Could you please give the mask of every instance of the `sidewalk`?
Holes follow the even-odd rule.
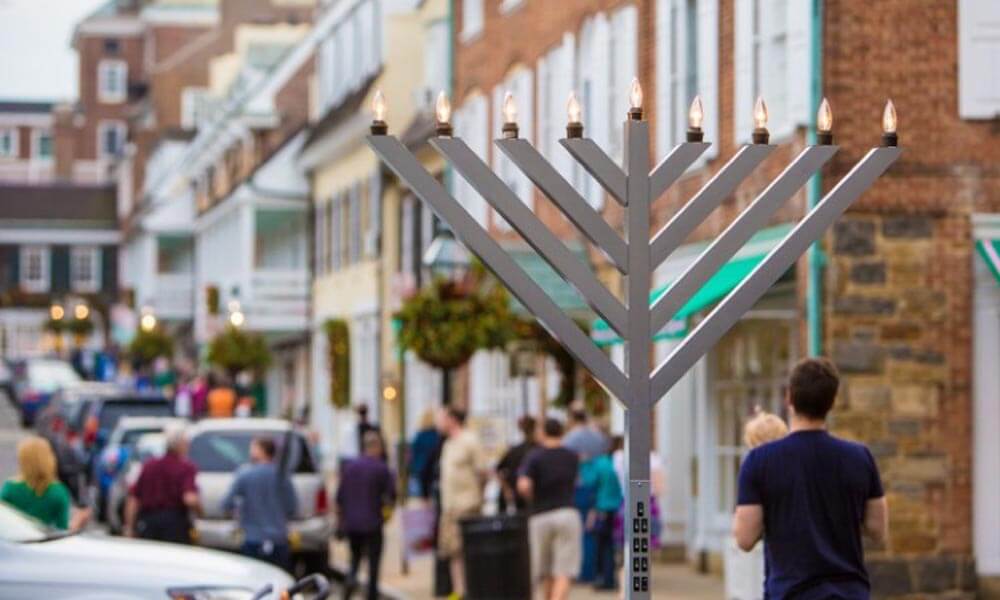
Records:
[[[398,518],[399,510],[386,528],[381,580],[383,593],[390,598],[401,600],[428,600],[432,598],[431,587],[433,561],[429,555],[410,562],[408,572],[404,574],[402,568],[400,544],[401,534]],[[658,563],[653,567],[652,578],[654,583],[653,590],[656,600],[720,600],[724,597],[723,584],[720,578],[696,574],[688,565],[671,563]],[[574,600],[617,600],[617,594],[606,592],[597,592],[586,586],[576,586],[569,596]],[[347,564],[349,554],[345,544],[336,543],[331,557],[335,565],[340,566]]]

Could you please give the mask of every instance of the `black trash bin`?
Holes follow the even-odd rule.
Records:
[[[464,568],[466,584],[466,599],[471,600],[524,600],[532,598],[527,517],[522,515],[476,517],[462,520],[461,525],[463,540]]]

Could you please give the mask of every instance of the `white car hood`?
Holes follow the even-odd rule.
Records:
[[[0,588],[5,582],[46,583],[59,587],[68,583],[85,597],[85,589],[112,591],[152,593],[150,597],[166,598],[165,590],[174,587],[205,586],[231,586],[256,590],[270,583],[277,589],[289,586],[293,580],[287,573],[266,563],[232,554],[182,545],[82,534],[42,543],[5,545],[0,550]]]

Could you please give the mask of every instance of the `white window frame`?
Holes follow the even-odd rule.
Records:
[[[734,33],[734,133],[737,143],[749,141],[752,130],[752,107],[757,96],[762,96],[767,104],[769,116],[768,126],[772,141],[784,139],[794,134],[798,126],[807,125],[816,107],[809,107],[811,72],[810,40],[811,36],[811,3],[794,0],[735,0]]]
[[[958,0],[958,7],[958,97],[959,116],[964,119],[993,119],[1000,115],[1000,81],[995,75],[995,58],[1000,51],[1000,5],[994,0]]]
[[[705,115],[702,127],[706,140],[713,143],[691,168],[697,168],[718,154],[718,124],[719,120],[718,83],[719,78],[718,59],[719,28],[718,24],[719,0],[658,0],[656,26],[656,73],[660,92],[656,95],[657,125],[656,139],[659,156],[664,156],[676,145],[685,141],[690,103],[696,95],[701,95]],[[692,62],[690,55],[693,50],[695,58]]]
[[[50,129],[44,128],[32,128],[31,157],[34,161],[51,162],[54,158],[54,138]],[[49,145],[50,153],[46,156],[40,155],[41,145],[41,139],[45,136],[49,137]]]
[[[462,42],[466,43],[477,37],[482,31],[484,24],[484,0],[462,0],[462,13],[460,38]]]
[[[605,13],[598,13],[586,21],[581,29],[579,55],[575,62],[577,72],[576,83],[576,92],[581,105],[585,135],[591,138],[601,147],[606,149],[610,147],[610,132],[612,126],[620,129],[624,114],[618,116],[618,122],[612,125],[613,119],[608,116],[611,111],[608,90],[611,86],[611,76],[613,66],[610,54],[611,22]],[[582,190],[582,194],[591,206],[598,210],[602,210],[605,203],[605,191],[583,168],[575,168],[575,188]]]
[[[534,141],[533,125],[534,121],[534,72],[523,65],[515,65],[503,82],[494,88],[492,108],[494,123],[493,131],[496,136],[500,137],[500,130],[505,120],[503,113],[503,104],[506,93],[510,91],[513,95],[517,109],[518,137],[530,142]],[[528,177],[502,152],[495,149],[492,153],[492,166],[497,174],[529,209],[534,210],[534,186]],[[511,231],[510,224],[495,210],[491,209],[494,227],[503,231]]]
[[[611,70],[608,87],[605,91],[611,110],[604,114],[608,120],[609,136],[608,154],[617,162],[621,162],[624,156],[624,130],[622,124],[630,108],[628,94],[632,80],[638,75],[638,12],[635,5],[629,4],[619,8],[610,15],[610,36],[608,49],[609,63]]]
[[[0,136],[9,139],[9,147],[5,150],[1,144],[0,146],[0,158],[19,158],[19,129],[15,126],[0,128]]]
[[[99,102],[107,104],[116,104],[124,102],[127,98],[128,90],[128,63],[121,59],[101,59],[98,64],[97,81]],[[116,82],[118,86],[110,87],[112,82]]]
[[[464,139],[471,149],[486,163],[490,165],[489,122],[489,100],[483,92],[476,91],[466,98],[461,107],[455,111],[453,120],[456,135]],[[487,226],[489,210],[485,200],[464,178],[460,173],[456,172],[453,178],[454,194],[458,201],[481,226]]]
[[[51,286],[51,251],[48,245],[25,245],[20,248],[19,277],[20,287],[27,293],[45,293],[49,291]],[[29,278],[28,262],[37,257],[39,261],[39,272],[38,277]]]
[[[506,14],[510,13],[524,5],[525,0],[501,0],[500,7],[500,14]]]
[[[118,156],[124,149],[126,143],[127,131],[127,126],[124,121],[114,120],[100,120],[97,126],[97,156],[104,159],[109,159]],[[120,146],[117,151],[109,153],[105,147],[105,139],[107,131],[113,128],[117,130],[120,141]]]
[[[98,246],[75,246],[71,249],[70,260],[70,282],[72,290],[79,293],[96,293],[101,287],[101,252]],[[80,276],[85,260],[90,262],[90,271],[85,278]]]

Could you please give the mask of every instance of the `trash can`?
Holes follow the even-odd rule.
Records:
[[[499,515],[465,519],[461,522],[466,586],[466,599],[471,600],[522,600],[532,598],[527,516],[521,515]]]

